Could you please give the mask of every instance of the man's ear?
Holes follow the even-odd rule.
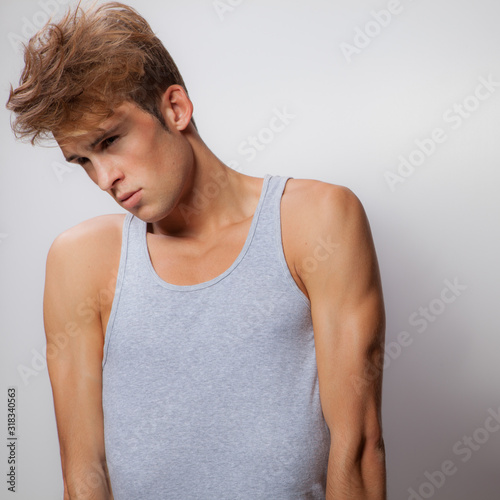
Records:
[[[180,131],[185,130],[191,120],[193,112],[193,105],[184,88],[181,85],[176,84],[169,86],[162,96],[161,105],[161,110],[168,128],[174,128]]]

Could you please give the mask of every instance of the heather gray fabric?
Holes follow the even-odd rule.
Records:
[[[122,250],[116,291],[105,340],[103,367],[103,402],[106,455],[115,500],[264,500],[324,499],[330,437],[320,405],[310,304],[289,273],[282,249],[280,222],[280,203],[287,177],[266,174],[258,205],[243,249],[230,268],[210,281],[188,286],[168,284],[156,274],[149,258],[146,242],[146,223],[128,214],[124,222]]]

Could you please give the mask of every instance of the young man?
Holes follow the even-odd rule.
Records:
[[[48,254],[44,306],[48,359],[60,443],[65,499],[252,499],[384,500],[385,496],[385,463],[381,421],[381,356],[384,338],[385,316],[378,265],[367,219],[359,199],[347,188],[312,180],[266,175],[264,179],[244,175],[223,164],[202,141],[192,117],[193,107],[178,69],[145,20],[127,6],[111,2],[87,11],[77,8],[58,23],[46,27],[29,42],[20,87],[11,90],[8,106],[17,116],[13,126],[18,135],[36,139],[53,135],[68,162],[79,163],[100,188],[110,194],[129,214],[96,217],[66,231],[55,240]]]

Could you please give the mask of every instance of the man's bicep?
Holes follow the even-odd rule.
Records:
[[[88,306],[95,303],[92,273],[87,267],[79,242],[67,236],[58,238],[51,247],[47,260],[44,300],[44,321],[47,343],[47,364],[52,387],[65,483],[72,490],[86,488],[83,476],[91,471],[98,472],[102,470],[105,455],[104,448],[102,405],[102,361],[103,335],[98,310]]]

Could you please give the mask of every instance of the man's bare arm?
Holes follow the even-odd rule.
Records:
[[[55,240],[49,252],[47,263],[44,302],[44,319],[47,342],[47,364],[53,393],[59,440],[64,483],[64,500],[112,500],[105,459],[102,402],[102,377],[103,331],[98,307],[99,293],[103,272],[103,260],[96,249],[100,247],[97,236],[90,231],[89,222],[65,232]]]
[[[382,374],[380,369],[384,343],[385,315],[378,265],[368,221],[361,203],[349,189],[322,183],[313,199],[321,200],[316,206],[316,219],[313,225],[315,234],[339,245],[327,256],[316,253],[317,266],[313,273],[297,269],[310,297],[316,347],[320,395],[323,412],[331,434],[331,445],[329,457],[326,500],[384,500],[386,496],[385,456],[381,420],[381,396]],[[313,240],[306,245],[312,257],[315,247]]]

